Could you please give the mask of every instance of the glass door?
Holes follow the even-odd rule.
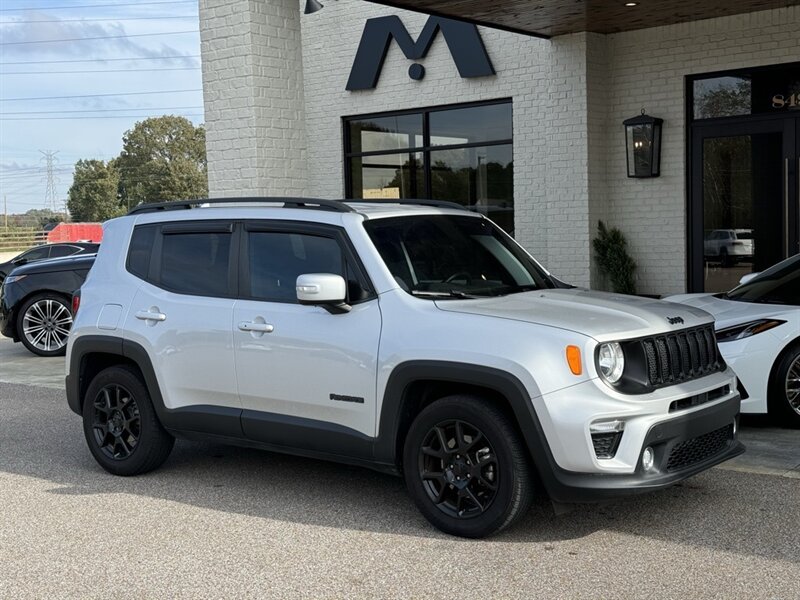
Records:
[[[720,292],[732,289],[745,274],[760,271],[799,251],[798,242],[798,156],[798,119],[793,117],[778,119],[754,120],[748,122],[701,125],[692,126],[690,278],[690,291]]]

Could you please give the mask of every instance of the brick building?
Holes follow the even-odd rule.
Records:
[[[760,269],[798,251],[800,208],[800,8],[793,3],[749,0],[736,10],[721,9],[650,28],[640,20],[625,27],[625,13],[602,34],[583,23],[544,39],[534,25],[514,27],[506,11],[502,29],[456,21],[430,21],[441,18],[361,0],[327,0],[324,10],[303,15],[303,0],[200,0],[200,13],[210,192],[213,196],[278,195],[329,197],[430,197],[467,203],[504,226],[558,277],[578,285],[602,287],[591,248],[599,218],[624,231],[637,266],[638,291],[654,294],[727,289],[745,273]],[[663,120],[660,177],[628,178],[624,121],[643,111]],[[391,2],[423,9],[425,2]],[[411,36],[402,45],[398,25]]]

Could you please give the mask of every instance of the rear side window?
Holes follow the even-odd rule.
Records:
[[[229,232],[177,232],[164,234],[160,253],[159,284],[168,290],[180,293],[209,296],[229,296],[229,268],[231,256],[231,242],[233,235]]]
[[[128,271],[140,278],[147,279],[156,231],[156,226],[151,225],[149,226],[140,226],[135,228],[132,236],[128,254],[127,265]]]
[[[52,246],[50,254],[50,258],[66,257],[77,253],[82,249],[75,246],[65,246]]]
[[[177,293],[206,296],[231,297],[231,263],[232,227],[230,223],[179,223],[142,225],[134,228],[129,247],[126,267],[130,273],[155,285]]]

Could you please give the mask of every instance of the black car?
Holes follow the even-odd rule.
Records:
[[[64,355],[68,336],[72,323],[72,295],[83,283],[95,260],[95,255],[91,254],[36,262],[15,268],[5,279],[0,287],[0,333],[16,342],[21,341],[29,351],[41,356]]]
[[[16,256],[10,260],[0,264],[0,284],[4,279],[13,269],[32,262],[54,258],[59,258],[82,254],[92,254],[96,253],[99,247],[99,243],[75,242],[57,243],[43,245],[32,248]]]

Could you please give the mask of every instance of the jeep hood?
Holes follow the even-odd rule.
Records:
[[[641,337],[693,327],[713,322],[713,318],[706,312],[695,307],[652,299],[573,288],[569,289],[540,290],[497,297],[463,300],[436,300],[436,306],[442,310],[507,319],[570,330],[603,341]]]

